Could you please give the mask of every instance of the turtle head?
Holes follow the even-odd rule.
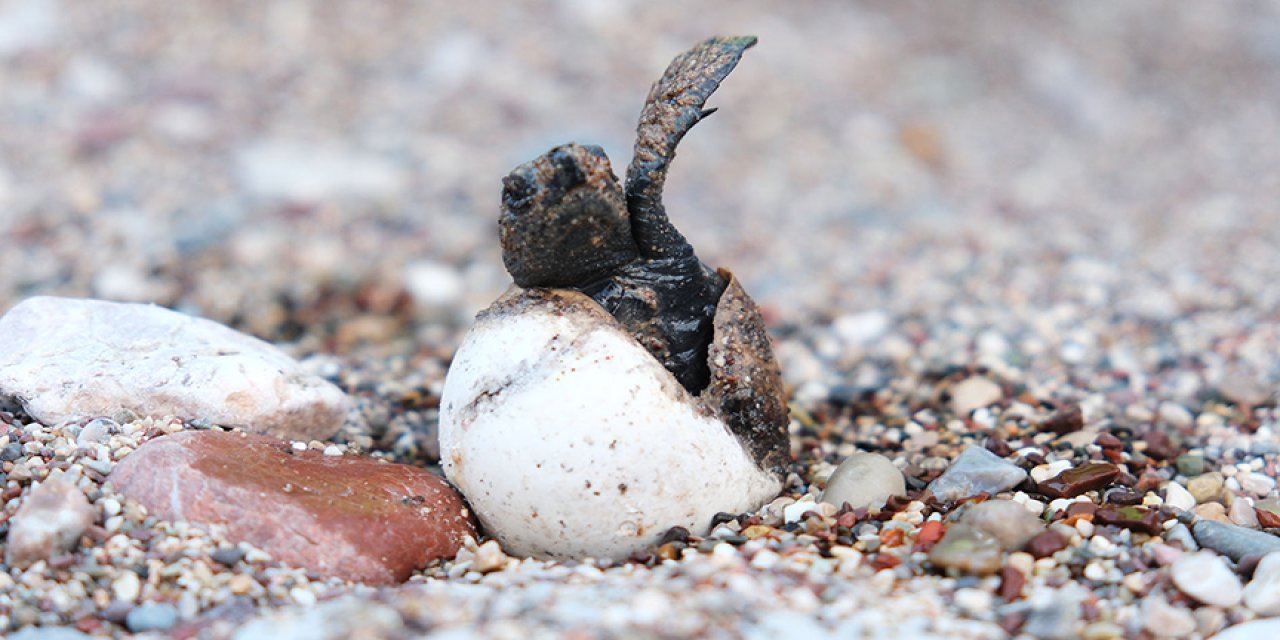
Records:
[[[536,158],[517,167],[504,179],[499,223],[504,265],[517,285],[523,287],[582,287],[610,276],[620,267],[638,258],[639,253],[633,238],[623,191],[603,150],[593,145],[566,144],[556,147]]]

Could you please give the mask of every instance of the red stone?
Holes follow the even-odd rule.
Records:
[[[944,533],[944,528],[941,521],[927,521],[920,529],[916,538],[916,543],[913,548],[913,552],[929,552],[933,547],[942,537]]]
[[[1071,404],[1050,415],[1042,424],[1042,430],[1064,435],[1081,430],[1084,426],[1083,412],[1078,404]]]
[[[1261,527],[1266,528],[1273,528],[1280,527],[1280,515],[1264,509],[1255,508],[1255,513]]]
[[[1026,581],[1026,576],[1019,570],[1011,566],[1005,566],[1001,568],[1000,575],[1001,580],[998,595],[1006,602],[1011,602],[1022,597],[1023,588]]]
[[[109,477],[119,494],[145,506],[150,514],[168,521],[184,520],[201,527],[224,526],[228,540],[248,542],[269,553],[276,560],[324,575],[373,584],[399,583],[433,560],[455,556],[466,535],[476,535],[472,518],[461,497],[439,477],[417,467],[386,463],[358,455],[328,456],[313,450],[295,451],[289,443],[264,436],[216,431],[187,431],[151,440],[123,460]]]
[[[1024,549],[1034,557],[1038,559],[1050,556],[1060,550],[1066,548],[1068,542],[1060,535],[1052,530],[1047,530],[1038,534],[1025,545]]]
[[[1120,469],[1115,465],[1103,463],[1093,463],[1066,470],[1054,477],[1039,483],[1038,488],[1042,494],[1057,498],[1071,498],[1091,490],[1102,489],[1110,485],[1120,475]]]

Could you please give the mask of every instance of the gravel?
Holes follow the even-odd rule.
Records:
[[[434,563],[401,586],[375,588],[315,577],[213,531],[158,519],[116,494],[104,477],[133,450],[163,433],[212,427],[208,417],[85,416],[45,425],[9,402],[0,408],[0,526],[8,529],[38,482],[65,472],[92,505],[94,520],[73,549],[0,574],[0,633],[32,639],[127,634],[136,611],[172,610],[174,636],[403,638],[434,632],[497,637],[773,637],[791,632],[874,637],[1129,637],[1169,629],[1228,638],[1275,638],[1278,624],[1244,603],[1203,604],[1177,588],[1172,568],[1191,557],[1243,583],[1255,556],[1280,549],[1273,523],[1280,435],[1280,239],[1265,230],[1280,228],[1280,119],[1279,8],[1271,3],[947,5],[889,2],[772,6],[724,2],[695,15],[675,2],[508,4],[107,3],[87,6],[47,0],[0,6],[0,299],[4,311],[37,294],[154,302],[258,336],[296,357],[303,372],[335,383],[353,402],[336,436],[300,445],[434,467],[439,396],[447,366],[471,317],[508,286],[494,233],[500,175],[558,142],[601,143],[614,159],[627,157],[638,101],[669,56],[716,31],[756,32],[761,41],[712,102],[721,109],[686,139],[668,190],[667,209],[707,262],[732,268],[767,316],[790,396],[793,461],[782,496],[753,513],[719,515],[705,538],[676,532],[625,562],[539,562],[499,556],[483,538],[457,560]],[[1047,528],[1020,551],[990,549],[975,573],[932,552],[957,530],[956,505],[984,490],[1041,518]],[[883,454],[904,475],[905,493],[876,508],[844,510],[819,500],[837,464],[859,451]],[[1120,469],[1070,498],[1047,495],[1024,477],[1099,464]],[[969,450],[1006,475],[1004,482],[926,493]]]

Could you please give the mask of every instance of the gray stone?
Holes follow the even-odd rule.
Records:
[[[999,457],[980,446],[970,446],[957,457],[943,474],[934,480],[928,488],[938,498],[944,500],[955,500],[969,497],[985,491],[990,495],[1013,488],[1026,479],[1027,473],[1015,465]]]
[[[953,524],[948,529],[945,535],[929,552],[928,559],[934,566],[980,575],[990,575],[999,569],[1002,557],[1002,550],[1000,544],[995,538],[980,530],[965,524]]]
[[[1087,595],[1079,585],[1069,583],[1056,591],[1046,590],[1038,591],[1029,602],[1031,609],[1021,632],[1031,637],[1058,640],[1065,640],[1079,638],[1081,604]]]
[[[858,452],[852,455],[841,463],[832,474],[821,497],[821,501],[838,506],[848,503],[852,508],[875,507],[883,506],[889,497],[895,495],[905,495],[906,490],[904,477],[899,469],[885,456],[873,453]]]
[[[60,472],[55,472],[32,490],[10,522],[6,552],[6,563],[16,567],[25,567],[75,547],[84,531],[96,518],[96,512],[80,489]]]
[[[1200,546],[1216,551],[1236,561],[1247,555],[1256,554],[1264,554],[1280,551],[1280,537],[1269,534],[1211,520],[1202,519],[1192,524],[1192,533]]]
[[[959,517],[959,521],[985,532],[995,538],[1004,550],[1011,551],[1020,549],[1033,537],[1045,529],[1043,521],[1033,515],[1021,504],[1008,500],[991,500],[967,507]]]
[[[125,412],[140,416],[197,418],[285,439],[326,439],[340,427],[347,411],[347,396],[333,384],[302,372],[297,361],[267,343],[214,322],[149,305],[38,296],[22,302],[0,318],[0,388],[0,396],[15,397],[32,417],[48,425],[79,417],[112,416]]]
[[[175,606],[168,603],[161,603],[147,602],[131,610],[128,614],[126,620],[126,625],[131,632],[162,631],[170,629],[177,623],[179,615]]]

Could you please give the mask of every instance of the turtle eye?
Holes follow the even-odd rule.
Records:
[[[514,172],[503,178],[503,190],[502,199],[504,207],[514,212],[528,208],[537,189],[536,183],[526,174]]]

